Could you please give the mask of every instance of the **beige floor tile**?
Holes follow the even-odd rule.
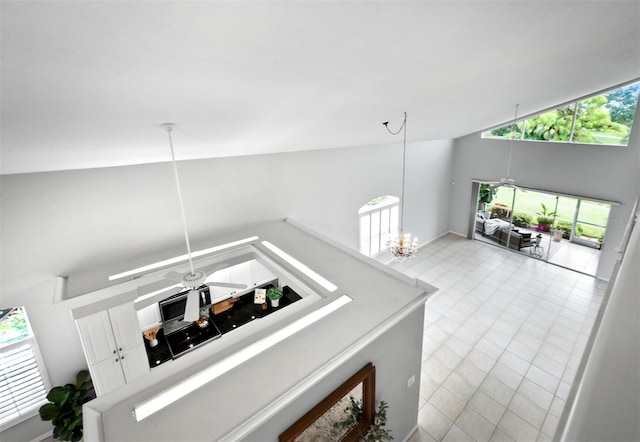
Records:
[[[465,406],[465,403],[450,392],[445,387],[440,387],[431,397],[428,402],[435,408],[440,411],[443,415],[452,421],[455,421],[458,416]]]
[[[461,400],[465,402],[471,399],[477,388],[473,385],[466,381],[466,380],[456,373],[452,373],[446,380],[443,384],[443,386]]]
[[[589,277],[476,241],[470,241],[449,233],[419,250],[415,262],[398,267],[406,274],[422,278],[440,289],[428,302],[425,314],[425,337],[423,341],[423,363],[420,393],[419,430],[412,435],[411,442],[450,440],[505,440],[530,441],[550,439],[562,413],[594,320],[602,302],[606,284]],[[571,247],[583,248],[564,241],[555,257],[561,257]]]
[[[408,440],[407,442],[436,442],[436,439],[435,439],[431,436],[429,434],[426,430],[420,427],[418,427],[418,428],[411,436]]]
[[[476,442],[473,438],[456,425],[454,424],[447,433],[443,439],[444,442]]]
[[[479,389],[502,405],[507,406],[515,393],[515,390],[507,386],[501,382],[491,375],[489,375],[481,385]]]
[[[492,424],[497,425],[502,417],[506,409],[507,408],[481,390],[478,390],[469,402],[470,407]]]
[[[553,394],[528,379],[524,379],[517,390],[518,392],[546,410],[550,408],[553,398]]]
[[[418,425],[423,428],[436,440],[442,440],[453,424],[453,422],[448,419],[441,413],[431,405],[428,403],[418,412]]]
[[[478,441],[485,441],[489,439],[496,427],[496,425],[490,422],[469,407],[466,407],[455,421],[455,425],[461,428],[464,432],[468,434]]]
[[[517,441],[534,441],[538,437],[539,431],[533,426],[509,410],[508,409],[498,425],[498,428]]]
[[[540,407],[530,400],[519,393],[517,391],[508,407],[508,409],[532,425],[539,430],[542,428],[547,412],[546,410]]]

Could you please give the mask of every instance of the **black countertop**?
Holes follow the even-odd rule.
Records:
[[[237,298],[236,302],[227,310],[218,314],[214,314],[211,309],[207,309],[210,318],[206,327],[199,327],[195,322],[165,336],[162,327],[157,334],[158,346],[150,347],[150,341],[144,339],[149,363],[151,368],[155,367],[169,360],[173,359],[206,343],[238,328],[254,320],[259,319],[284,308],[302,298],[288,286],[283,286],[283,296],[280,300],[279,307],[273,308],[269,302],[265,304],[254,304],[254,290]],[[269,284],[258,288],[268,289],[274,286]]]

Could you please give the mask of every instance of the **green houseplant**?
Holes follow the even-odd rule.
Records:
[[[486,209],[486,204],[492,203],[491,202],[497,193],[497,189],[492,187],[488,184],[480,184],[479,189],[478,197],[478,201],[480,205],[479,210],[484,212]]]
[[[380,401],[377,410],[374,414],[374,421],[367,431],[364,435],[360,435],[358,440],[361,442],[376,442],[389,441],[393,440],[390,430],[386,429],[388,404],[386,401]],[[349,397],[350,403],[343,409],[346,413],[344,419],[333,424],[334,428],[342,431],[353,427],[362,417],[362,406],[360,400],[356,399],[352,396]]]
[[[278,307],[280,298],[282,298],[283,294],[283,293],[280,289],[276,288],[269,288],[267,291],[266,296],[270,299],[272,307]]]
[[[57,386],[51,389],[47,394],[47,398],[50,402],[44,405],[39,409],[39,413],[42,420],[47,421],[51,421],[54,426],[53,437],[59,440],[76,442],[82,439],[83,432],[82,405],[93,398],[92,391],[92,384],[89,372],[85,369],[76,374],[76,383],[63,386]]]
[[[556,213],[554,210],[553,212],[548,209],[547,208],[544,203],[541,203],[541,211],[535,213],[540,216],[537,217],[538,225],[542,227],[542,230],[546,232],[550,231],[555,215],[556,217]]]

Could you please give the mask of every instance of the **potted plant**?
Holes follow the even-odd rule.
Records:
[[[374,412],[374,423],[368,428],[367,433],[363,435],[359,435],[358,442],[376,442],[389,441],[393,440],[390,430],[386,429],[388,405],[386,401],[380,401],[378,405],[378,410]],[[352,396],[349,397],[350,403],[344,408],[345,414],[343,420],[333,423],[333,427],[341,432],[352,427],[362,418],[362,406],[360,400],[356,399]]]
[[[506,219],[510,219],[511,209],[507,204],[498,202],[493,205],[491,209],[491,217],[493,218]]]
[[[538,225],[541,226],[543,231],[549,232],[553,223],[554,218],[556,215],[556,211],[552,212],[548,210],[544,203],[541,203],[542,210],[539,212],[537,212],[538,218],[537,216]]]
[[[54,426],[53,437],[59,440],[76,442],[82,440],[83,430],[82,405],[96,396],[89,394],[92,384],[89,372],[85,369],[76,374],[76,383],[52,388],[47,394],[47,398],[50,402],[40,407],[39,414],[42,420],[47,421],[51,421]]]
[[[492,187],[488,184],[480,184],[479,189],[478,197],[479,207],[479,211],[486,212],[486,205],[491,203],[497,192],[497,189]]]
[[[276,288],[269,288],[267,291],[266,295],[269,299],[271,302],[272,307],[276,308],[279,307],[279,301],[281,297],[282,299],[283,293],[280,289]]]

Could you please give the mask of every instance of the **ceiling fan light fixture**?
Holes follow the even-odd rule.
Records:
[[[182,282],[185,286],[193,289],[197,289],[205,283],[207,276],[205,272],[197,270],[192,273],[187,273],[182,276]]]
[[[506,177],[501,178],[499,181],[485,183],[490,185],[492,188],[501,187],[518,188],[515,184],[515,180],[511,178],[510,179],[512,158],[514,142],[516,138],[515,132],[517,120],[518,112],[520,104],[514,104],[515,111],[513,120],[511,126],[509,151],[507,164]]]

